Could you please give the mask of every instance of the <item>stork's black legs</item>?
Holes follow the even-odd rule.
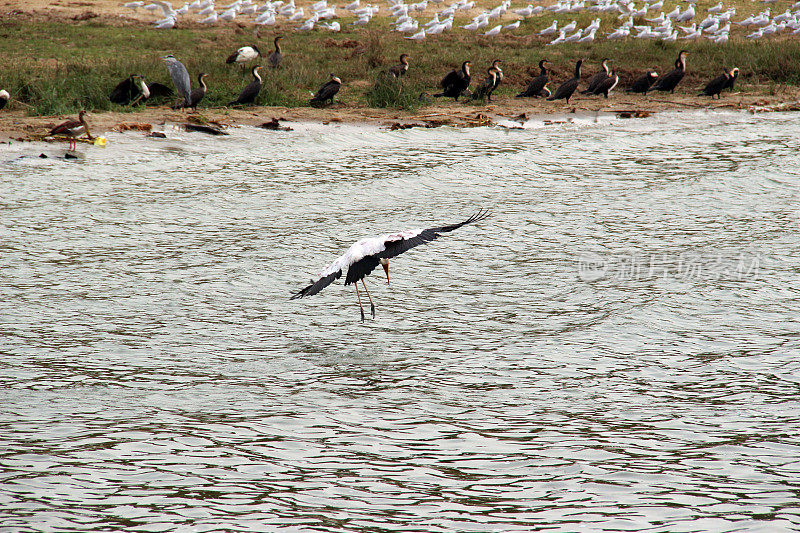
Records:
[[[358,291],[357,281],[355,284],[354,283],[357,296],[360,309],[361,319],[362,322],[366,321],[365,320],[365,315],[361,301],[360,296],[359,289]]]

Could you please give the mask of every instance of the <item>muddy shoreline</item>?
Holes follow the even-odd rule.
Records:
[[[192,113],[174,111],[167,107],[151,107],[127,113],[115,112],[94,112],[89,115],[90,132],[97,136],[109,131],[139,130],[144,131],[157,130],[162,124],[178,124],[188,122],[222,126],[260,126],[274,119],[281,121],[362,124],[391,128],[415,126],[426,127],[448,126],[467,127],[490,125],[499,120],[523,121],[532,119],[553,120],[562,119],[572,114],[597,113],[615,114],[624,118],[644,117],[662,111],[709,110],[723,109],[755,112],[800,110],[800,90],[777,97],[755,94],[735,93],[718,100],[673,95],[643,96],[617,95],[610,100],[592,99],[579,99],[568,105],[529,99],[501,98],[491,104],[478,106],[450,102],[429,106],[417,112],[367,108],[349,107],[339,104],[320,109],[307,107],[253,107],[245,109],[211,108]],[[22,109],[0,113],[0,143],[46,140],[48,130],[69,117],[66,116],[28,116]]]

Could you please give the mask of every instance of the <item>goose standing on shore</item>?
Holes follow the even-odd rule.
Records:
[[[548,73],[545,65],[549,63],[549,61],[543,58],[539,63],[540,74],[532,79],[524,91],[516,95],[516,97],[549,97],[551,94],[549,90],[546,86],[549,80]]]
[[[191,82],[188,72],[185,66],[171,54],[162,57],[177,93],[183,99],[183,107],[188,107],[190,104]]]
[[[68,120],[50,130],[49,135],[59,135],[69,137],[69,150],[73,152],[76,148],[76,138],[85,133],[90,140],[93,138],[89,132],[88,125],[85,120],[86,111],[81,110],[78,116],[78,120]]]
[[[262,67],[259,65],[255,65],[252,69],[253,80],[244,88],[236,100],[231,101],[228,106],[247,104],[250,104],[254,102],[260,91],[262,86],[262,80],[257,71]]]
[[[630,93],[641,93],[646,95],[647,93],[658,78],[658,74],[655,70],[651,70],[641,77],[636,80],[625,92]]]
[[[608,66],[608,62],[612,60],[607,58],[603,58],[601,63],[602,69],[597,73],[592,76],[588,81],[588,85],[586,89],[580,92],[583,94],[597,94],[595,91],[600,84],[607,79],[610,75],[610,70]]]
[[[463,61],[460,71],[454,69],[450,72],[441,80],[440,85],[443,91],[432,96],[436,97],[453,97],[455,101],[467,91],[471,82],[470,67],[472,62],[468,61]]]
[[[674,93],[674,90],[678,84],[683,78],[685,74],[686,62],[686,55],[689,53],[685,50],[682,50],[679,54],[675,62],[675,68],[671,71],[662,77],[652,86],[652,90]]]
[[[408,54],[404,53],[400,55],[399,64],[393,66],[389,68],[389,74],[398,79],[406,74],[409,68],[409,63],[408,59],[411,57]]]
[[[553,95],[546,99],[552,101],[560,99],[565,99],[567,104],[568,104],[570,98],[577,88],[580,81],[580,71],[583,60],[579,59],[576,63],[574,77],[561,84]]]
[[[309,104],[315,107],[324,105],[327,100],[331,105],[335,96],[340,90],[342,83],[340,78],[339,78],[332,73],[330,75],[330,80],[321,86],[311,99]]]
[[[274,40],[274,44],[275,50],[271,52],[268,56],[268,60],[270,67],[274,68],[278,68],[281,64],[283,59],[283,55],[280,46],[279,42],[283,39],[283,36],[276,36]]]
[[[730,83],[732,88],[733,83],[732,79],[736,76],[738,76],[738,68],[735,68],[729,71],[725,71],[720,75],[711,80],[704,88],[699,95],[711,96],[712,98],[716,95],[719,100],[721,97],[721,93],[728,85]]]

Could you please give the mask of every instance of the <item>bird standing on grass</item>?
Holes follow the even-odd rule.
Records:
[[[189,107],[191,99],[191,81],[186,67],[171,54],[162,57],[177,93],[183,100],[182,107]]]
[[[256,45],[251,46],[245,46],[238,49],[229,56],[226,60],[226,64],[232,64],[236,63],[241,65],[244,69],[244,64],[254,60],[261,56],[261,53]]]
[[[262,86],[262,80],[258,72],[262,66],[256,64],[252,69],[253,80],[243,89],[237,99],[230,102],[227,106],[250,104],[254,102],[260,91]]]
[[[396,78],[400,78],[406,74],[409,68],[409,62],[408,60],[410,56],[404,53],[400,55],[399,64],[395,65],[389,68],[389,74]]]
[[[78,116],[78,120],[68,120],[50,130],[49,135],[53,136],[57,135],[61,136],[65,136],[69,138],[69,151],[74,151],[76,148],[76,138],[85,133],[90,140],[94,139],[89,132],[88,125],[85,120],[86,111],[81,110]]]
[[[275,50],[271,52],[268,56],[268,60],[271,67],[275,68],[279,67],[283,59],[283,55],[280,46],[279,41],[283,39],[283,36],[275,36],[274,42]]]
[[[360,309],[361,321],[366,319],[357,284],[360,280],[370,303],[371,316],[375,317],[375,306],[363,280],[379,265],[383,267],[389,285],[389,260],[417,246],[436,240],[441,234],[453,231],[465,225],[477,222],[489,216],[489,211],[480,211],[461,223],[425,229],[409,230],[360,240],[355,243],[341,256],[322,271],[316,280],[311,279],[311,284],[294,294],[290,299],[296,299],[317,294],[341,276],[343,270],[347,268],[345,285],[354,284]]]
[[[324,105],[326,101],[331,104],[333,103],[333,98],[340,90],[342,83],[340,78],[339,78],[332,73],[330,75],[330,80],[321,86],[318,90],[312,97],[310,101],[310,105],[317,107]]]

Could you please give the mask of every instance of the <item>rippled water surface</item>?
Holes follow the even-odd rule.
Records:
[[[224,139],[170,130],[167,141],[112,133],[107,149],[91,148],[79,162],[35,158],[63,147],[15,144],[0,151],[0,529],[11,531],[246,531],[529,531],[533,530],[776,531],[800,529],[800,315],[799,258],[800,119],[799,115],[663,114],[647,120],[602,120],[510,130],[496,129],[382,131],[348,126],[299,126],[289,133],[237,129]],[[355,292],[340,281],[313,298],[289,301],[288,297],[359,237],[460,221],[481,208],[492,208],[492,217],[392,260],[390,288],[376,271],[367,281],[377,305],[376,318],[360,324]]]

